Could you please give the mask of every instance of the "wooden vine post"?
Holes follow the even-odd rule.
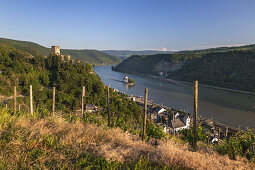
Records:
[[[194,146],[192,146],[194,151],[198,150],[197,149],[197,116],[198,100],[198,81],[195,81],[194,84],[194,107],[193,122],[193,141],[192,145]]]
[[[252,145],[252,154],[255,154],[255,141]]]
[[[143,131],[142,140],[145,141],[146,131],[146,127],[147,113],[147,107],[148,93],[148,88],[145,88],[144,104],[144,112],[143,127]]]
[[[33,101],[32,94],[32,85],[30,85],[30,113],[33,114],[33,104],[32,99]]]
[[[107,86],[107,99],[108,113],[108,126],[110,126],[110,107],[109,94],[109,90],[110,86]]]
[[[16,104],[17,104],[16,97],[17,96],[16,93],[16,86],[14,86],[14,114],[16,114],[16,107],[17,109]]]
[[[219,127],[218,132],[218,137],[220,140],[221,136],[221,129]]]
[[[53,99],[52,103],[53,101],[52,106],[52,114],[55,115],[55,87],[53,87],[53,96],[52,101]]]
[[[82,89],[82,103],[81,116],[82,120],[84,116],[84,105],[85,91],[85,86],[83,86]]]
[[[228,127],[226,127],[225,135],[226,139],[228,135]]]

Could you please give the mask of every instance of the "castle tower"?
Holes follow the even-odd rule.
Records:
[[[60,55],[60,50],[59,46],[51,46],[51,54],[56,55]]]

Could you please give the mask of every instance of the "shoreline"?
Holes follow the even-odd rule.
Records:
[[[245,130],[243,129],[242,129],[235,127],[225,124],[221,123],[211,119],[200,116],[199,116],[201,121],[205,122],[206,121],[211,120],[209,121],[214,122],[214,126],[215,126],[220,129],[222,130],[227,128],[229,130],[233,132],[237,132],[241,130]],[[158,106],[169,110],[171,111],[178,112],[182,114],[189,115],[189,116],[193,116],[193,114],[192,113],[188,113],[184,111],[173,108],[159,104],[152,101],[148,101],[148,105]],[[135,102],[143,105],[144,103],[144,98],[142,96],[126,95],[130,98],[135,98]]]
[[[165,82],[169,82],[169,86],[173,86],[171,84],[179,86],[182,88],[181,86],[186,89],[187,88],[191,90],[192,90],[192,87],[193,83],[179,81],[171,80],[173,79],[168,79],[157,76],[145,74],[137,73],[132,73],[128,72],[128,74],[136,76],[140,76],[149,80],[151,77],[151,79],[162,81],[162,83]],[[226,121],[224,120],[220,121],[222,120],[216,116],[220,116],[217,113],[214,120],[214,116],[210,116],[210,114],[202,114],[204,118],[217,121],[229,127],[233,127],[237,129],[240,128],[244,131],[246,127],[250,127],[251,128],[254,126],[251,120],[249,119],[247,119],[247,121],[250,125],[251,122],[251,126],[247,125],[243,125],[241,121],[241,123],[238,123],[238,119],[234,119],[236,122],[232,123],[227,120]],[[236,94],[241,96],[241,100],[242,99],[244,98],[242,96],[246,97],[247,94],[248,94],[248,98],[252,97],[253,99],[254,97],[253,93],[248,93],[242,93],[241,91],[229,89],[224,88],[224,91],[222,91],[223,93],[225,90],[228,98],[230,94],[231,95],[236,95]],[[192,110],[190,109],[189,109],[185,111],[186,107],[179,107],[178,106],[176,107],[174,107],[176,105],[171,105],[164,103],[167,106],[162,106],[163,107],[170,106],[168,107],[173,107],[172,109],[180,112],[180,111],[185,113],[192,114]],[[219,93],[221,93],[221,91],[223,89],[215,87],[210,87],[206,85],[200,85],[201,89],[203,89],[205,87],[206,90],[208,87],[208,90],[213,89],[211,90],[219,89],[214,92]],[[123,90],[121,86],[120,90],[123,91],[127,92],[128,95],[133,95],[137,92],[128,93],[124,88]],[[121,73],[125,74],[125,72],[121,72],[113,70],[112,71],[117,73]],[[238,117],[239,113],[239,110],[238,110],[235,116],[237,115]],[[157,99],[157,101],[153,101],[153,103],[158,101]],[[181,101],[178,103],[181,105]],[[247,110],[244,110],[244,112],[247,112]],[[161,106],[160,99],[159,102]],[[232,91],[232,93],[230,92],[228,91]],[[225,107],[229,107],[231,106],[227,106]],[[250,113],[248,109],[249,115]],[[213,110],[216,112],[218,111]],[[230,120],[232,120],[232,119],[231,117]],[[231,103],[226,103],[229,104]]]
[[[181,85],[192,85],[194,84],[189,82],[177,80],[171,79],[169,79],[153,75],[144,73],[140,73],[126,72],[113,69],[111,70],[114,71],[123,73],[127,73],[135,75],[141,75],[147,77],[149,77],[165,81]],[[218,90],[222,90],[231,92],[247,94],[251,95],[255,95],[255,92],[251,92],[242,90],[239,90],[227,88],[214,86],[211,85],[201,84],[199,82],[198,86],[209,88],[215,89]]]
[[[255,95],[255,92],[251,92],[240,90],[231,89],[227,88],[214,86],[202,84],[198,84],[198,86],[209,88],[215,89],[218,90],[231,91],[229,92],[242,93],[251,95]],[[148,74],[143,74],[149,77],[162,80],[170,82],[177,84],[184,85],[193,85],[193,83],[177,80],[169,79],[161,77]]]

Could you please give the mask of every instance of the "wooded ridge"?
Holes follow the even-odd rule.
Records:
[[[66,55],[70,55],[72,60],[73,59],[77,59],[83,62],[87,62],[93,65],[108,65],[117,64],[121,62],[121,59],[118,57],[112,56],[101,52],[96,50],[92,50],[84,49],[80,50],[72,49],[61,49],[61,54]],[[14,40],[10,39],[0,38],[0,43],[2,43],[28,53],[34,56],[37,55],[44,56],[48,56],[50,52],[50,49],[33,42],[25,41]]]
[[[237,50],[232,50],[217,52],[211,52],[195,53],[195,52],[175,54],[161,54],[153,55],[137,56],[139,55],[132,56],[124,60],[124,61],[113,68],[114,70],[124,72],[149,74],[182,81],[192,82],[196,80],[203,84],[246,91],[255,92],[255,50],[247,50],[241,48]]]

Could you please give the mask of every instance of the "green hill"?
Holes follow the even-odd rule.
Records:
[[[29,53],[33,55],[37,55],[48,56],[50,52],[50,49],[40,45],[39,44],[27,41],[23,41],[15,40],[10,39],[0,38],[0,42],[7,45],[15,48]]]
[[[117,71],[135,73],[142,73],[147,74],[158,75],[159,72],[163,71],[167,68],[165,67],[172,69],[170,68],[175,66],[173,64],[185,62],[189,61],[193,58],[195,57],[199,57],[200,55],[193,53],[195,54],[166,54],[146,55],[140,56],[138,55],[134,55],[124,60],[119,64],[112,68]],[[167,71],[168,72],[171,70]]]
[[[80,60],[84,62],[88,62],[94,65],[112,65],[117,64],[121,62],[121,59],[118,57],[117,57],[102,53],[102,52],[95,50],[85,50],[87,49],[81,50],[77,50],[63,49],[62,48],[61,53],[67,55],[67,54],[71,55],[71,58]]]
[[[166,51],[150,50],[135,51],[131,50],[101,50],[101,52],[111,55],[120,57],[121,59],[125,59],[133,55],[147,55],[164,54],[170,54],[175,52],[173,51]]]
[[[117,64],[121,62],[121,59],[117,57],[102,53],[102,52],[95,50],[81,50],[65,49],[61,49],[61,54],[71,54],[71,58],[80,60],[83,62],[87,62],[94,65],[108,65]],[[50,48],[47,48],[36,43],[31,42],[27,41],[22,41],[0,38],[0,43],[2,43],[15,48],[29,53],[34,56],[37,55],[45,56],[49,56],[50,50]]]
[[[255,92],[255,71],[254,67],[255,61],[255,55],[254,44],[249,46],[211,49],[199,51],[194,51],[181,53],[169,54],[162,54],[142,56],[132,56],[128,58],[118,65],[113,68],[114,70],[118,71],[136,73],[150,74],[183,81],[193,82],[194,80],[198,80],[200,83],[222,87],[240,90]]]
[[[208,53],[204,55],[200,58],[195,59],[185,65],[180,69],[169,73],[168,78],[172,78],[177,80],[181,80],[191,82],[197,79],[200,83],[223,87],[240,90],[255,92],[255,51],[253,50],[239,50],[233,51]]]
[[[101,106],[101,100],[105,101],[104,94],[104,85],[98,76],[94,73],[92,65],[88,63],[85,64],[81,63],[63,62],[59,56],[50,56],[46,58],[42,56],[35,56],[33,57],[28,53],[7,45],[0,43],[0,96],[10,96],[12,93],[14,85],[18,86],[19,94],[28,95],[29,85],[33,85],[34,96],[35,104],[39,106],[43,104],[45,108],[50,108],[49,104],[51,99],[48,98],[51,92],[51,87],[55,86],[58,91],[57,98],[58,103],[57,107],[69,110],[75,110],[78,106],[80,101],[79,98],[82,84],[86,86],[87,102],[96,103]]]
[[[254,50],[255,48],[255,44],[251,44],[251,45],[238,46],[230,47],[223,47],[211,48],[207,49],[195,50],[187,50],[175,52],[178,54],[191,53],[204,53],[219,52],[235,51],[239,50],[237,51],[250,50]]]

